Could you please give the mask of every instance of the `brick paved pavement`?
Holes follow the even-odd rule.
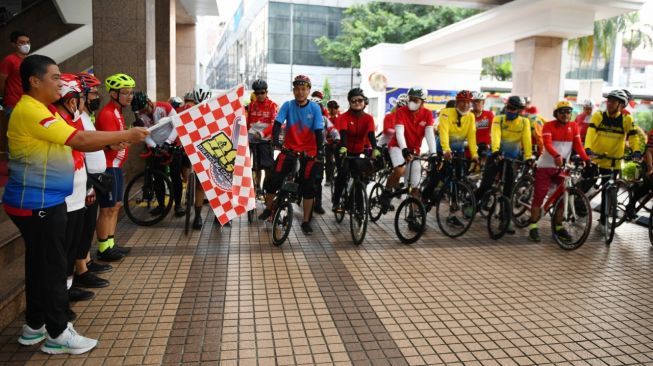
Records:
[[[235,221],[232,227],[217,228],[210,217],[203,231],[184,237],[181,219],[170,218],[154,227],[136,227],[123,218],[117,237],[120,243],[134,247],[132,254],[105,276],[112,286],[97,290],[94,300],[73,305],[78,317],[75,326],[81,334],[101,339],[98,348],[82,356],[47,356],[34,347],[20,347],[16,341],[22,322],[20,318],[0,333],[0,364],[57,365],[228,364],[250,365],[329,364],[420,365],[452,364],[514,365],[573,364],[578,365],[653,364],[653,249],[644,228],[628,224],[618,229],[615,242],[608,248],[594,232],[584,246],[573,253],[560,250],[544,229],[542,243],[527,242],[525,230],[496,242],[489,240],[483,222],[475,222],[470,232],[455,241],[441,235],[431,214],[426,234],[416,245],[404,246],[395,239],[390,215],[370,227],[366,240],[359,248],[350,243],[347,220],[338,226],[330,213],[317,217],[312,237],[303,236],[297,224],[281,249],[270,245],[269,225],[262,223],[247,224],[246,217]]]

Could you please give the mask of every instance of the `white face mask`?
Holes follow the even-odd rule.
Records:
[[[31,44],[23,44],[18,46],[20,52],[25,55],[29,53]]]
[[[73,121],[77,121],[80,118],[81,114],[78,108],[73,114]]]
[[[408,106],[409,110],[413,111],[417,111],[419,109],[420,105],[421,104],[411,101],[408,104]]]

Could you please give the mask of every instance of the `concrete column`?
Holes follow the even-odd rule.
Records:
[[[173,93],[174,95],[176,74],[175,70],[176,40],[175,33],[176,17],[175,0],[156,0],[155,36],[156,42],[156,86],[157,84],[155,100],[167,101]]]
[[[196,42],[195,38],[196,26],[193,24],[176,24],[176,95],[183,97],[183,94],[193,89],[196,83]]]
[[[556,103],[563,97],[562,82],[562,59],[565,41],[561,38],[536,36],[520,40],[515,42],[515,49],[513,59],[513,94],[525,97],[531,97],[534,104],[545,118],[552,118],[552,111]]]
[[[152,92],[156,89],[156,80],[154,32],[154,10],[155,0],[93,0],[93,63],[95,75],[103,81],[107,76],[117,73],[125,73],[133,77],[136,81],[137,89]],[[133,120],[130,111],[124,110],[128,121]],[[103,98],[107,101],[107,95],[104,88],[102,88]]]

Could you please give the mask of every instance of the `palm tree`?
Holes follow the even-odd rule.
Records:
[[[569,39],[568,46],[570,50],[577,49],[579,56],[579,70],[583,63],[589,64],[593,60],[595,50],[599,52],[600,56],[605,60],[605,70],[608,70],[612,54],[617,33],[622,31],[625,27],[625,22],[623,16],[615,17],[594,22],[594,30],[593,35],[570,40]]]
[[[635,12],[624,15],[625,25],[625,30],[623,38],[623,46],[626,50],[628,54],[628,62],[626,86],[629,87],[632,67],[632,55],[635,49],[642,47],[653,47],[653,38],[646,32],[653,29],[653,27],[649,24],[644,24],[640,23],[638,13]]]

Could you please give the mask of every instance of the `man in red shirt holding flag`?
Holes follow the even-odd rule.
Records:
[[[269,142],[272,135],[272,130],[275,116],[277,115],[278,107],[276,103],[269,99],[268,94],[268,84],[263,80],[260,79],[253,82],[252,87],[254,91],[255,99],[248,105],[247,125],[250,142],[252,142],[251,149],[254,153],[254,159],[253,166],[256,173],[254,177],[256,190],[260,189],[261,176],[260,172],[262,169],[267,177],[270,173],[270,169],[274,163],[273,152]]]

